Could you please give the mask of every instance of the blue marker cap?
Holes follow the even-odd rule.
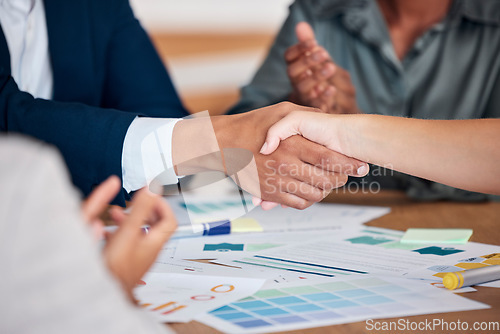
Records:
[[[205,226],[204,232],[203,235],[217,235],[230,234],[231,232],[231,224],[229,220],[221,220],[223,221],[212,222],[204,224]]]

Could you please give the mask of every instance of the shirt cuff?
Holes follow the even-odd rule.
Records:
[[[172,137],[174,126],[181,119],[148,118],[146,117],[136,117],[128,128],[123,145],[122,156],[122,174],[123,188],[128,192],[134,191],[150,184],[153,180],[162,185],[174,184],[178,183],[178,178],[173,167],[172,156]]]

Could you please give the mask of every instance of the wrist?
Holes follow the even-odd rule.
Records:
[[[214,119],[222,116],[214,117],[201,117],[190,119],[186,119],[178,122],[174,128],[172,138],[172,155],[174,167],[177,175],[190,175],[206,171],[224,171],[217,137],[215,133],[214,124]],[[217,124],[222,123],[218,119]]]
[[[227,116],[214,116],[211,120],[218,146],[221,152],[224,148],[233,147],[236,139],[234,134],[235,128],[233,119],[238,117],[240,115],[231,115]]]
[[[369,125],[369,121],[366,115],[348,115],[341,117],[338,127],[340,151],[339,152],[347,156],[353,157],[366,162],[364,151],[365,147],[364,136],[365,130]]]
[[[352,156],[354,147],[353,142],[356,135],[355,126],[353,125],[354,119],[349,115],[336,115],[331,118],[333,123],[330,127],[336,139],[337,140],[332,141],[335,146],[329,148],[334,150],[347,156]]]

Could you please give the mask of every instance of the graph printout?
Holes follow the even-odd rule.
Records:
[[[489,308],[489,306],[456,295],[449,291],[438,289],[426,284],[399,278],[351,275],[321,283],[297,283],[285,285],[270,289],[262,289],[252,296],[226,305],[196,319],[225,333],[263,333],[293,330],[367,320],[368,319],[396,317],[415,315]]]
[[[144,284],[137,287],[134,292],[136,298],[139,302],[140,306],[149,311],[160,321],[165,322],[188,322],[201,313],[207,312],[211,310],[253,294],[262,286],[265,280],[261,279],[234,277],[224,277],[181,274],[149,273],[142,280]]]

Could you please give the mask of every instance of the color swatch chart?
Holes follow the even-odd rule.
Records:
[[[141,283],[134,291],[134,295],[142,308],[148,311],[161,322],[186,322],[191,320],[199,314],[203,314],[208,311],[226,304],[233,302],[257,292],[264,282],[263,279],[193,275],[169,273],[150,273],[146,274]]]
[[[369,319],[455,311],[466,309],[488,308],[488,306],[427,285],[409,280],[386,278],[380,278],[362,275],[320,284],[295,285],[277,289],[267,289],[259,291],[251,297],[246,298],[214,310],[197,320],[224,332],[235,333],[255,333],[281,331],[323,326]]]

